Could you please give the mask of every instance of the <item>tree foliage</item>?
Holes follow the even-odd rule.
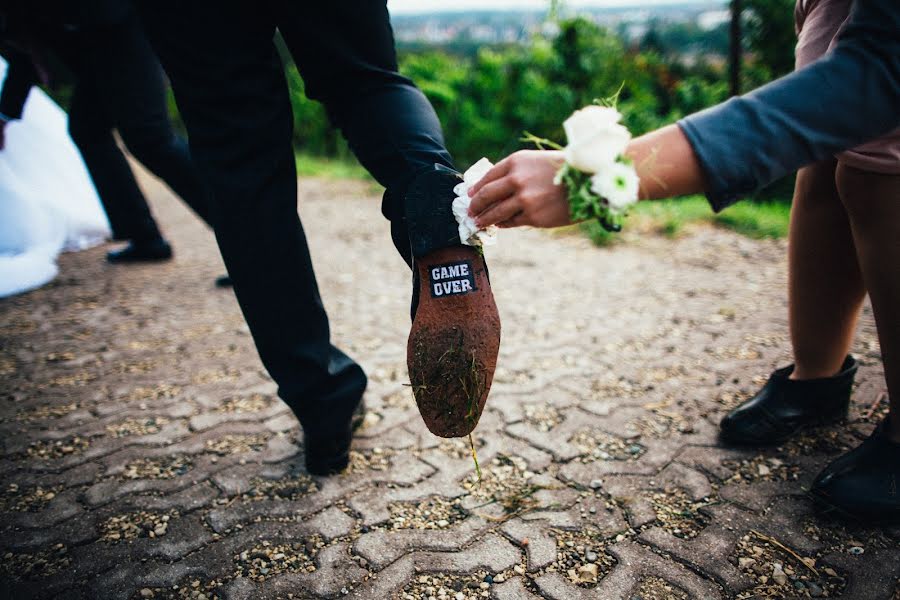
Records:
[[[794,20],[794,8],[795,0],[744,0],[744,36],[747,49],[753,53],[757,61],[766,67],[771,77],[779,77],[792,71],[794,67],[794,51],[796,40]]]
[[[652,44],[625,45],[621,36],[601,27],[589,19],[577,17],[554,22],[525,44],[480,47],[473,52],[461,54],[440,49],[401,51],[401,72],[413,79],[432,102],[444,128],[446,141],[461,168],[484,156],[496,160],[526,145],[520,140],[524,132],[564,142],[562,122],[576,109],[620,91],[618,106],[628,127],[637,135],[717,103],[727,98],[727,80],[720,60],[705,61],[701,51],[688,64],[677,53],[654,49]],[[288,84],[294,109],[294,138],[296,147],[307,154],[343,157],[350,155],[346,145],[328,122],[324,108],[305,97],[303,81],[292,67],[287,69]],[[755,83],[767,81],[771,73],[757,62],[747,68],[748,78]],[[788,0],[751,0],[761,4]]]

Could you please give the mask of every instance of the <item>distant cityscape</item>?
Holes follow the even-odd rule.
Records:
[[[490,11],[450,12],[409,15],[400,14],[393,17],[396,40],[401,44],[430,45],[476,44],[482,45],[523,43],[535,35],[552,34],[553,25],[547,21],[547,11],[494,10]],[[620,7],[614,8],[582,8],[564,13],[584,16],[605,27],[618,32],[628,41],[641,40],[652,25],[690,25],[701,31],[709,31],[723,26],[730,20],[726,0],[707,0],[673,5]]]

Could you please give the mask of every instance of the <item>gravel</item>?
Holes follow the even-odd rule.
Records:
[[[739,594],[737,600],[753,600],[789,598],[832,597],[840,596],[846,585],[846,578],[831,567],[820,565],[817,557],[806,557],[797,552],[803,561],[799,560],[781,548],[754,534],[746,534],[738,541],[734,562],[740,570],[750,577],[755,583],[753,587]],[[782,544],[787,545],[784,541],[778,540]]]
[[[631,461],[636,460],[646,451],[645,447],[637,443],[627,441],[621,438],[601,431],[591,430],[576,432],[569,441],[584,454],[578,460],[587,463],[599,460],[607,461],[612,460]]]
[[[450,500],[435,496],[414,504],[406,503],[389,505],[391,515],[387,526],[391,529],[446,529],[455,523],[466,518],[467,513],[462,507],[460,498]]]
[[[108,542],[116,543],[144,537],[154,539],[166,535],[170,518],[179,514],[174,511],[164,514],[151,513],[146,511],[139,511],[110,517],[100,525],[101,540]]]
[[[179,455],[175,455],[167,457],[150,459],[150,458],[139,459],[131,462],[126,465],[121,476],[127,479],[171,479],[185,474],[190,468],[192,463],[188,457]]]
[[[267,436],[261,433],[259,434],[235,434],[225,435],[219,438],[205,441],[206,450],[221,456],[240,454],[259,451],[265,447],[267,440]]]

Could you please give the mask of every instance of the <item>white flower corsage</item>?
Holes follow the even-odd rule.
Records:
[[[571,216],[574,221],[597,219],[604,228],[610,231],[619,231],[628,208],[638,200],[639,179],[631,161],[622,155],[631,137],[630,131],[620,123],[621,115],[615,108],[604,106],[588,106],[572,114],[563,124],[568,144],[563,148],[546,140],[531,136],[525,137],[539,146],[548,145],[564,150],[565,162],[555,177],[555,183],[564,185],[567,190]]]

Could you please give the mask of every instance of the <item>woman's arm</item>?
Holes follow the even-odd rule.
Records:
[[[800,167],[889,132],[900,125],[900,0],[855,0],[849,22],[833,51],[817,62],[742,97],[731,100],[632,141],[625,153],[635,159],[642,182],[641,197],[648,200],[704,190],[714,210],[720,210],[740,197]],[[473,190],[471,212],[483,227],[497,222],[505,226],[526,225],[552,227],[568,223],[564,190],[552,183],[552,164],[560,165],[561,155],[553,153],[521,152],[502,160]]]
[[[526,225],[540,227],[555,227],[570,224],[567,194],[563,188],[553,183],[553,178],[564,160],[561,152],[539,151],[521,151],[513,154],[497,164],[470,192],[472,196],[470,211],[479,226],[484,227],[495,224],[505,227]],[[671,125],[630,141],[625,153],[633,160],[641,182],[640,199],[657,199],[703,191],[702,171],[688,140],[678,126]]]
[[[695,152],[705,175],[707,196],[715,210],[720,210],[740,197],[802,167],[892,131],[900,125],[900,0],[854,0],[848,24],[831,52],[812,64],[746,95],[688,117],[679,123]]]

